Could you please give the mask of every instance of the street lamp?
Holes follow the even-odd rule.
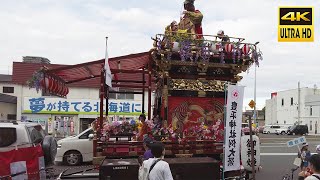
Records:
[[[257,119],[256,106],[256,65],[257,67],[256,63],[256,59],[255,61],[255,66],[254,70],[255,68],[254,83],[254,103],[255,101],[254,110],[254,122],[255,124]],[[254,46],[256,52],[256,47],[258,43],[259,45],[259,41],[254,44]]]

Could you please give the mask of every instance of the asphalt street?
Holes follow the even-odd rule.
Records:
[[[297,167],[293,163],[296,156],[297,158],[298,147],[287,147],[286,142],[292,139],[299,137],[300,136],[278,135],[269,135],[261,134],[260,137],[261,145],[260,143],[261,163],[262,169],[256,173],[256,180],[273,180],[282,179],[283,176],[287,174],[291,174],[291,169]],[[84,164],[80,166],[76,167],[70,167],[59,164],[54,166],[55,174],[58,174],[64,170],[70,168],[67,172],[73,172],[80,171],[84,169],[92,168],[93,166],[90,164]],[[320,136],[314,136],[310,135],[306,137],[310,150],[313,154],[317,145],[320,144]],[[294,179],[297,179],[297,175],[298,171],[293,174],[295,175]],[[96,173],[98,171],[92,171]]]
[[[300,136],[278,135],[260,135],[260,139],[261,143],[260,147],[261,153],[261,164],[262,168],[256,175],[256,179],[261,180],[280,179],[287,174],[291,174],[291,169],[297,167],[293,163],[295,158],[297,157],[298,150],[297,146],[288,148],[286,142],[292,139],[299,137]],[[309,145],[309,149],[313,154],[317,145],[320,144],[320,136],[306,136],[307,141]],[[298,179],[297,178],[298,169],[294,174],[295,175],[294,179]]]

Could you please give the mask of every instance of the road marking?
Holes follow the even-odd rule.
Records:
[[[297,156],[297,153],[260,153],[261,156]],[[317,153],[311,153],[312,155]]]
[[[260,138],[260,140],[271,140],[269,139],[274,140],[287,140],[290,139],[288,140],[294,139],[292,137],[290,138],[291,137],[285,138],[281,137],[283,138],[273,137],[275,138]],[[311,138],[307,137],[306,139],[309,140],[307,139],[311,140],[310,139],[312,140],[316,140],[320,138],[313,137],[315,138]]]
[[[79,173],[78,174],[74,174],[71,176],[99,176],[99,173]]]
[[[261,143],[261,145],[268,144],[277,144],[286,145],[286,143]]]
[[[297,156],[297,153],[260,153],[261,156],[293,156],[293,155]]]
[[[288,147],[286,146],[260,146],[260,148],[264,147],[265,148],[279,148]]]

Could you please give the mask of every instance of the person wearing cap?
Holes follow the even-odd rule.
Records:
[[[307,159],[310,158],[311,154],[311,153],[308,149],[308,143],[303,143],[301,150],[301,156],[300,154],[301,158],[301,170],[303,170],[303,171],[308,167],[308,163]]]
[[[143,161],[143,163],[139,171],[139,180],[173,180],[173,176],[172,176],[169,164],[165,161],[163,161],[165,153],[165,148],[164,144],[160,142],[155,142],[151,147],[151,151],[154,156],[154,158],[150,158],[147,160]]]
[[[218,37],[220,39],[221,39],[222,46],[223,46],[228,42],[230,42],[230,38],[226,35],[225,35],[223,30],[219,30],[217,34],[216,41]]]
[[[143,156],[144,160],[149,160],[147,159],[152,158],[154,157],[152,153],[151,152],[151,147],[154,142],[153,141],[148,135],[145,135],[144,138],[143,142],[143,146],[145,150],[145,152]]]
[[[200,11],[195,9],[194,2],[194,0],[185,0],[184,5],[185,12],[184,10],[183,14],[184,14],[183,18],[189,18],[192,23],[193,23],[194,27],[195,34],[197,34],[196,37],[198,39],[199,39],[203,38],[202,23],[203,15]]]

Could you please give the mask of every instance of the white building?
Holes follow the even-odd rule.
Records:
[[[271,99],[266,100],[266,113],[265,118],[266,116],[265,123],[266,125],[281,124],[304,124],[308,125],[309,131],[311,133],[319,132],[319,128],[318,124],[320,123],[320,102],[318,106],[308,103],[310,101],[310,97],[313,97],[314,95],[319,96],[320,90],[315,88],[309,88],[305,87],[300,89],[300,102],[299,99],[299,89],[294,89],[276,92],[271,94]]]

